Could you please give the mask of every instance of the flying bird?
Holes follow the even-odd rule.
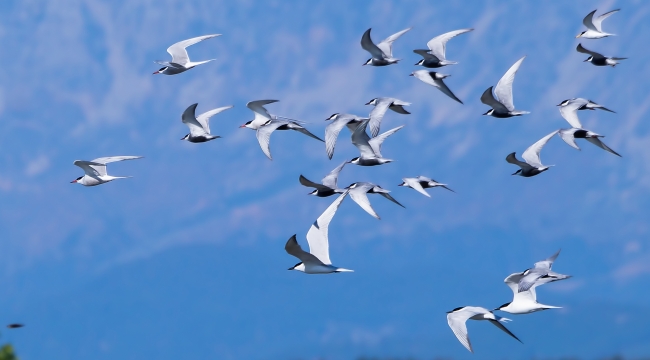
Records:
[[[428,68],[437,68],[449,65],[457,64],[457,62],[447,60],[445,56],[446,44],[452,38],[467,32],[473,31],[473,29],[461,29],[459,30],[451,31],[433,38],[427,43],[428,50],[413,50],[413,52],[423,57],[424,58],[414,65],[422,66]]]
[[[309,247],[309,252],[305,252],[297,242],[295,234],[287,242],[285,246],[285,251],[289,254],[297,258],[302,261],[287,270],[294,270],[309,274],[323,274],[345,272],[353,272],[351,270],[333,266],[330,260],[329,252],[328,231],[328,227],[338,208],[348,192],[346,191],[337,198],[317,219],[310,228],[306,236]]]
[[[597,10],[594,10],[587,15],[583,20],[583,24],[587,27],[587,30],[582,32],[576,36],[576,38],[597,39],[606,37],[614,35],[616,34],[605,33],[602,29],[602,22],[607,18],[620,10],[621,9],[616,9],[601,15],[594,19],[594,15]]]
[[[198,104],[191,104],[184,112],[181,118],[183,123],[187,125],[190,131],[191,132],[180,139],[195,143],[206,142],[220,137],[222,136],[211,135],[209,122],[211,117],[225,110],[232,108],[234,106],[227,106],[214,109],[203,113],[198,116],[195,116],[196,108]]]
[[[366,194],[378,194],[384,197],[398,205],[404,208],[404,206],[392,197],[389,190],[384,189],[377,185],[367,182],[355,182],[346,188],[349,192],[350,197],[363,209],[369,214],[379,220],[380,218],[372,207]]]
[[[106,164],[119,161],[130,160],[142,158],[142,156],[114,156],[110,157],[104,157],[95,159],[91,161],[75,160],[73,164],[83,169],[86,175],[78,177],[70,183],[77,183],[86,186],[94,186],[106,183],[118,179],[128,178],[131,176],[111,176],[107,174]]]
[[[433,86],[437,88],[446,95],[458,102],[462,104],[464,103],[457,97],[453,93],[442,80],[452,75],[443,74],[426,70],[418,70],[411,73],[410,76],[414,76],[416,78],[429,85]]]
[[[590,55],[587,59],[582,62],[589,62],[596,66],[610,66],[614,67],[619,63],[618,61],[627,59],[628,58],[616,57],[607,57],[601,54],[594,51],[589,50],[585,48],[580,44],[579,44],[576,49],[578,52]]]
[[[530,113],[527,111],[516,110],[513,101],[512,86],[517,72],[526,56],[524,56],[512,65],[499,81],[494,89],[494,96],[492,92],[494,87],[490,87],[481,95],[481,102],[491,107],[492,109],[483,114],[499,118],[505,118],[524,115]]]
[[[338,135],[343,128],[347,126],[350,132],[354,132],[358,125],[364,120],[370,120],[349,114],[334,113],[325,121],[331,121],[331,123],[326,126],[325,133],[325,141],[326,149],[329,159],[332,159]]]
[[[385,164],[393,161],[394,160],[384,158],[380,152],[382,143],[391,135],[400,130],[403,126],[396,127],[371,139],[366,132],[366,128],[368,124],[369,120],[363,120],[357,127],[352,134],[351,139],[353,144],[357,147],[361,155],[350,160],[350,163],[362,166],[372,166]]]
[[[561,308],[556,306],[547,305],[538,303],[535,288],[546,283],[559,280],[561,279],[549,277],[538,278],[529,289],[521,292],[517,289],[521,281],[525,277],[524,273],[513,273],[507,277],[504,281],[509,288],[513,291],[513,301],[506,303],[495,309],[493,311],[498,310],[507,312],[513,314],[526,314],[538,311]]]
[[[557,273],[551,270],[554,262],[557,258],[561,250],[558,250],[555,254],[544,260],[536,262],[533,267],[522,272],[522,277],[518,280],[517,287],[517,291],[521,292],[529,290],[536,282],[543,278],[545,282],[548,282],[562,280],[572,277],[570,276]]]
[[[381,122],[387,110],[389,109],[401,114],[411,114],[404,107],[412,104],[398,99],[385,97],[378,97],[380,98],[375,98],[366,103],[365,105],[371,105],[375,106],[369,115],[370,120],[369,124],[372,137],[376,137],[380,130]]]
[[[220,34],[213,34],[196,37],[178,42],[170,46],[167,51],[172,57],[172,62],[162,61],[156,61],[154,62],[164,66],[152,74],[158,74],[173,75],[181,73],[200,65],[214,60],[216,59],[212,59],[204,61],[194,62],[190,61],[189,56],[186,50],[187,47],[207,39],[213,38],[222,35]]]
[[[583,128],[578,118],[577,111],[580,110],[592,110],[599,109],[614,113],[616,113],[609,109],[590,100],[579,98],[575,98],[569,99],[563,101],[558,105],[561,116],[574,128]]]
[[[371,29],[368,29],[363,35],[361,41],[361,47],[368,52],[373,56],[362,65],[383,66],[390,65],[398,62],[400,59],[393,58],[392,51],[392,43],[412,28],[408,28],[403,30],[388,37],[378,44],[375,44],[372,40],[370,35]]]
[[[510,154],[506,157],[506,162],[517,165],[521,168],[511,175],[519,175],[523,177],[531,177],[536,175],[549,169],[550,166],[541,165],[540,154],[542,147],[560,130],[556,130],[542,138],[525,150],[522,156],[525,162],[519,161],[516,157],[514,152]]]
[[[299,176],[299,181],[303,186],[315,188],[315,190],[308,194],[320,197],[328,197],[335,194],[347,192],[345,189],[339,189],[337,185],[338,176],[341,171],[348,161],[341,164],[334,169],[326,176],[322,180],[322,184],[315,183],[309,180],[302,175]]]
[[[473,353],[473,351],[468,334],[466,323],[467,320],[485,320],[489,321],[503,331],[520,342],[522,341],[518,338],[502,324],[511,320],[494,314],[488,310],[482,307],[466,306],[464,307],[459,307],[447,312],[447,320],[449,326],[457,338],[466,349]]]
[[[579,146],[576,143],[575,139],[584,139],[593,144],[617,156],[621,157],[622,156],[610,148],[599,139],[604,136],[585,129],[579,128],[572,128],[570,129],[560,129],[558,134],[562,140],[570,146],[578,150],[580,150]]]
[[[409,187],[428,197],[432,197],[423,189],[427,188],[442,187],[450,191],[454,192],[452,189],[448,188],[446,184],[439,183],[436,181],[427,177],[419,176],[415,178],[403,178],[403,183],[397,186]]]
[[[272,157],[270,151],[270,135],[276,130],[292,130],[297,131],[320,141],[324,141],[310,132],[305,128],[295,121],[279,120],[269,120],[266,124],[261,126],[256,129],[256,136],[260,146],[265,155],[272,161]],[[250,122],[243,126],[254,130],[254,126]]]
[[[239,127],[242,128],[247,127],[255,130],[262,126],[267,124],[271,119],[272,121],[275,117],[270,114],[264,106],[270,104],[280,101],[278,100],[258,100],[254,101],[249,101],[246,105],[249,109],[253,111],[254,115],[254,119],[249,121]]]

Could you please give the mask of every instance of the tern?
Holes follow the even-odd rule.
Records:
[[[524,115],[530,113],[527,111],[516,110],[513,101],[512,88],[515,76],[521,64],[526,57],[526,55],[512,65],[499,81],[494,89],[494,96],[492,92],[493,87],[489,87],[481,96],[481,102],[493,108],[492,109],[483,114],[499,118],[505,118]]]
[[[367,196],[368,193],[373,194],[378,194],[384,197],[398,205],[404,208],[404,206],[392,197],[389,190],[384,189],[377,185],[367,182],[356,182],[347,187],[351,198],[363,209],[369,214],[379,220],[380,218],[372,207]]]
[[[343,128],[347,126],[352,133],[363,120],[369,120],[350,114],[334,113],[325,121],[333,121],[325,128],[325,141],[326,149],[329,159],[332,159],[338,135]]]
[[[197,105],[196,103],[189,106],[182,115],[182,122],[188,126],[190,133],[184,136],[181,140],[185,140],[194,143],[206,142],[221,137],[221,136],[212,135],[210,131],[209,122],[211,117],[225,110],[232,108],[234,106],[227,106],[214,109],[203,113],[196,117],[195,114]]]
[[[172,62],[162,61],[156,61],[154,62],[164,66],[152,74],[158,74],[173,75],[181,73],[200,65],[214,60],[216,59],[212,59],[204,61],[194,62],[190,61],[189,56],[186,50],[187,47],[207,39],[213,38],[222,35],[220,34],[213,34],[196,37],[178,42],[170,46],[167,51],[172,57]]]
[[[328,232],[328,228],[331,221],[341,203],[347,194],[347,190],[337,198],[317,219],[310,228],[306,236],[310,251],[306,252],[301,248],[296,239],[296,235],[293,235],[287,242],[285,246],[285,251],[289,254],[298,258],[301,262],[288,269],[289,270],[294,270],[309,274],[322,274],[346,272],[354,272],[352,270],[336,267],[331,264],[329,253]]]
[[[261,126],[256,128],[256,136],[260,146],[265,155],[272,161],[272,157],[270,151],[270,135],[276,130],[294,130],[320,141],[324,141],[310,132],[305,128],[295,121],[281,120],[268,120],[267,123]],[[253,123],[249,122],[242,127],[254,129]]]
[[[574,128],[583,128],[578,118],[577,111],[580,110],[592,110],[599,109],[614,113],[616,113],[609,109],[590,100],[585,99],[581,98],[575,98],[569,99],[563,101],[558,105],[561,116]]]
[[[451,31],[433,38],[427,43],[428,50],[413,50],[414,53],[421,55],[424,58],[414,65],[422,66],[428,68],[437,68],[449,65],[457,64],[458,62],[446,60],[445,56],[446,44],[452,38],[467,32],[473,31],[473,29],[461,29],[459,30]]]
[[[372,166],[385,164],[393,161],[394,160],[384,158],[380,152],[382,144],[386,138],[398,131],[403,127],[403,125],[392,129],[377,136],[371,139],[366,132],[366,128],[368,124],[369,120],[363,120],[357,127],[352,134],[351,138],[353,144],[357,147],[361,155],[350,160],[350,163],[362,166]]]
[[[404,107],[412,104],[398,99],[385,97],[381,97],[379,98],[375,98],[366,103],[365,105],[371,105],[375,106],[369,115],[370,120],[369,124],[372,137],[376,137],[380,130],[381,122],[387,110],[389,109],[401,114],[411,114]]]
[[[445,81],[442,80],[452,75],[443,74],[426,70],[418,70],[411,73],[410,76],[414,76],[416,78],[429,85],[433,86],[437,88],[446,95],[458,102],[464,104],[458,97],[457,98],[444,82]]]
[[[271,120],[276,118],[268,112],[264,105],[272,104],[280,100],[257,100],[255,101],[251,101],[246,104],[247,107],[254,112],[254,119],[249,121],[239,127],[242,128],[247,127],[256,130],[260,127],[266,124]]]
[[[506,161],[512,164],[518,165],[521,168],[511,175],[519,175],[523,177],[531,177],[548,170],[550,166],[541,165],[540,154],[542,147],[560,130],[556,130],[539,140],[524,151],[522,157],[525,162],[519,161],[516,157],[514,152],[510,154],[506,157]]]
[[[555,254],[544,260],[535,263],[533,267],[522,272],[522,277],[518,280],[517,291],[520,292],[527,291],[536,284],[540,279],[544,282],[549,282],[562,280],[572,277],[569,275],[565,275],[554,272],[551,270],[554,262],[559,255],[561,250],[558,250]]]
[[[514,314],[526,314],[538,311],[561,308],[556,306],[547,305],[538,303],[537,300],[535,288],[543,284],[554,281],[559,280],[559,279],[549,277],[543,278],[539,278],[528,290],[519,292],[518,287],[521,281],[525,277],[524,273],[513,273],[507,277],[504,281],[513,292],[513,300],[493,310],[499,310]]]
[[[388,37],[378,44],[375,44],[371,39],[370,35],[371,29],[368,29],[363,35],[361,41],[361,47],[368,52],[373,56],[362,65],[383,66],[390,65],[398,62],[400,59],[393,58],[392,53],[392,43],[412,28],[408,28],[398,32]]]
[[[303,186],[315,188],[315,190],[308,194],[320,197],[328,197],[337,193],[343,193],[347,191],[344,189],[339,189],[337,185],[337,180],[339,174],[343,168],[349,161],[345,161],[334,169],[326,176],[322,180],[322,184],[315,183],[309,180],[302,175],[299,176],[299,181]]]
[[[604,136],[585,129],[579,128],[572,128],[570,129],[560,129],[558,134],[562,140],[570,146],[580,151],[580,147],[576,143],[575,139],[584,139],[593,144],[617,156],[621,157],[622,156],[610,148],[599,139]]]
[[[607,57],[601,54],[594,51],[589,50],[585,48],[580,44],[579,44],[576,49],[578,52],[583,53],[590,55],[587,59],[582,62],[589,62],[596,66],[610,66],[615,67],[619,62],[617,61],[628,59],[621,57]]]
[[[463,307],[459,307],[447,312],[447,318],[448,324],[451,329],[463,346],[473,353],[473,351],[468,334],[466,323],[467,320],[487,320],[512,337],[520,342],[522,341],[518,338],[502,324],[511,320],[494,314],[487,309],[482,307],[467,306]]]
[[[73,164],[83,169],[86,175],[78,177],[70,183],[77,183],[86,186],[94,186],[106,183],[118,179],[128,178],[130,176],[111,176],[107,174],[106,164],[119,161],[130,160],[142,158],[142,156],[114,156],[110,157],[104,157],[95,159],[91,161],[75,160]]]
[[[439,183],[436,181],[427,177],[419,176],[415,178],[403,178],[403,183],[397,186],[409,187],[428,197],[432,197],[423,189],[427,188],[442,187],[450,191],[454,192],[452,189],[448,188],[446,184]]]
[[[587,15],[583,20],[583,24],[587,27],[587,30],[582,32],[576,36],[576,38],[597,39],[615,35],[602,31],[602,22],[607,18],[620,10],[621,9],[616,9],[601,15],[594,19],[594,15],[597,10],[594,10]]]

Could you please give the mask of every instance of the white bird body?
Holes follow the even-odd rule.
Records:
[[[403,183],[397,186],[409,187],[428,197],[432,197],[423,189],[437,187],[442,187],[450,191],[455,192],[446,186],[447,184],[440,183],[434,180],[423,176],[419,176],[415,178],[402,178]]]
[[[451,31],[435,37],[430,40],[427,44],[428,50],[414,50],[413,52],[422,56],[422,60],[415,64],[429,68],[437,68],[458,63],[454,61],[450,61],[446,59],[446,43],[451,39],[461,34],[473,31],[473,29],[461,29],[459,30]]]
[[[169,62],[165,61],[154,61],[164,67],[153,73],[154,74],[158,74],[173,75],[181,73],[200,65],[215,60],[213,59],[203,61],[195,62],[190,61],[186,48],[204,40],[219,36],[222,34],[213,34],[196,37],[178,42],[170,46],[167,51],[172,57],[172,61]]]
[[[360,156],[352,159],[349,163],[362,166],[372,166],[385,164],[393,161],[394,160],[384,158],[380,152],[382,143],[391,135],[400,130],[403,126],[397,127],[383,133],[371,139],[366,132],[366,128],[368,124],[369,120],[363,120],[356,128],[352,134],[351,138],[352,142],[360,151]]]
[[[94,186],[106,183],[118,179],[128,178],[128,176],[112,176],[107,174],[106,164],[113,162],[143,158],[140,156],[113,156],[111,157],[104,157],[95,159],[91,161],[75,160],[73,164],[83,169],[86,174],[70,182],[73,183],[77,183],[86,186]]]
[[[293,235],[287,242],[285,246],[285,251],[289,254],[298,258],[301,262],[288,269],[310,274],[324,274],[346,272],[353,272],[353,270],[337,267],[332,265],[329,255],[328,229],[330,223],[342,201],[347,196],[348,192],[346,191],[337,198],[317,219],[310,228],[306,236],[309,246],[309,252],[305,252],[296,241],[296,235]]]
[[[506,157],[506,161],[519,166],[521,169],[511,175],[519,175],[523,177],[531,177],[536,175],[549,169],[551,166],[546,166],[541,163],[540,154],[542,147],[560,130],[556,130],[542,138],[525,150],[522,156],[524,162],[518,160],[515,155],[515,151]]]
[[[378,44],[375,44],[371,39],[370,35],[371,29],[368,29],[363,35],[361,41],[361,47],[368,52],[373,56],[362,65],[383,66],[394,64],[400,60],[393,57],[392,52],[392,43],[405,33],[411,29],[409,28],[398,32],[388,37]]]
[[[414,76],[414,77],[429,85],[433,86],[437,88],[442,92],[449,97],[462,104],[463,103],[449,88],[444,82],[443,80],[451,75],[448,75],[426,70],[419,70],[412,72],[410,76]]]
[[[510,302],[505,304],[494,310],[499,310],[514,314],[526,314],[539,311],[551,309],[562,308],[555,306],[547,305],[538,303],[537,300],[535,288],[541,285],[559,279],[545,278],[539,278],[534,281],[532,286],[524,291],[519,291],[519,285],[522,279],[524,279],[526,272],[514,273],[508,276],[504,281],[509,288],[513,291],[513,300]]]
[[[196,116],[195,115],[196,108],[198,104],[191,104],[184,112],[181,118],[183,123],[187,125],[190,131],[191,132],[181,139],[189,142],[196,143],[206,142],[220,137],[221,136],[212,135],[210,131],[209,121],[211,117],[225,110],[232,108],[234,106],[227,106],[213,109]]]
[[[483,114],[499,118],[505,118],[527,114],[530,112],[517,110],[516,111],[513,100],[512,88],[515,76],[518,70],[526,56],[524,56],[512,65],[508,71],[501,78],[494,89],[494,95],[492,92],[493,88],[491,87],[484,92],[481,97],[481,102],[493,108],[492,109]]]
[[[447,313],[447,320],[449,326],[461,344],[471,352],[473,352],[466,325],[466,320],[487,320],[520,342],[522,342],[502,324],[511,320],[494,314],[487,309],[482,307],[468,306],[457,308]]]

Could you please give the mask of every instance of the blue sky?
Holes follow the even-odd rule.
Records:
[[[27,323],[24,329],[2,332],[3,340],[14,342],[21,359],[179,359],[353,359],[362,355],[495,359],[573,356],[592,358],[609,354],[650,355],[649,281],[650,141],[647,51],[649,5],[642,1],[488,1],[483,3],[414,1],[145,1],[74,1],[5,1],[0,3],[0,38],[5,56],[0,77],[0,269],[0,320]],[[311,198],[297,180],[300,173],[316,181],[342,161],[358,155],[343,131],[333,160],[328,161],[323,144],[296,133],[276,133],[272,139],[273,162],[259,150],[253,131],[237,127],[253,117],[245,102],[269,97],[281,101],[268,107],[271,112],[306,121],[309,130],[322,136],[327,117],[335,112],[368,114],[367,100],[385,95],[412,102],[409,116],[387,113],[383,128],[407,125],[384,144],[383,153],[397,162],[375,168],[345,167],[339,182],[372,181],[390,190],[406,210],[380,198],[371,201],[383,220],[377,221],[346,199],[330,226],[331,256],[335,264],[356,270],[353,274],[310,276],[285,270],[297,262],[282,247],[295,232],[301,244],[310,225],[333,199]],[[539,300],[564,309],[513,317],[509,328],[523,340],[523,346],[484,322],[468,324],[475,356],[460,346],[446,324],[445,312],[461,305],[496,307],[512,298],[502,279],[561,249],[555,269],[575,278],[538,289]],[[512,151],[520,152],[544,135],[567,125],[554,105],[571,96],[589,98],[618,112],[580,112],[584,127],[605,135],[605,142],[624,157],[618,158],[584,142],[578,152],[554,137],[544,149],[541,159],[556,166],[533,179],[509,176],[517,169],[503,160]],[[468,27],[476,30],[449,41],[447,56],[460,63],[441,70],[452,75],[445,82],[466,105],[459,104],[408,75],[419,58],[411,52],[442,32]],[[527,55],[514,83],[515,105],[532,114],[512,119],[487,118],[478,97],[522,56]],[[575,49],[582,18],[594,8],[600,13],[619,7],[623,10],[607,19],[603,27],[619,36],[581,42],[589,49],[628,58],[614,69],[590,66]],[[166,48],[176,41],[213,32],[224,35],[191,47],[190,58],[218,60],[177,76],[152,76],[156,59],[167,60]],[[72,161],[112,155],[143,155],[145,159],[110,165],[110,173],[135,177],[90,189],[68,183],[82,173]],[[234,104],[234,108],[212,118],[213,132],[224,137],[202,145],[178,141],[188,130],[179,120],[184,108],[197,101],[199,111]],[[369,55],[359,47],[360,37],[369,26],[376,41],[407,27],[414,27],[394,44],[400,64],[382,68],[361,67]],[[433,188],[431,199],[397,185],[402,177],[422,175],[447,183],[457,194]]]

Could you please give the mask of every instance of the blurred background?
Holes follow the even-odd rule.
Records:
[[[279,1],[73,0],[63,1],[0,1],[0,42],[4,59],[0,76],[0,323],[25,323],[25,328],[2,331],[1,344],[11,343],[20,359],[463,359],[598,359],[617,356],[635,360],[650,355],[650,224],[650,153],[648,40],[650,5],[647,1],[363,1]],[[252,130],[237,127],[254,117],[244,104],[255,99],[279,99],[268,111],[304,121],[309,130],[322,137],[328,116],[337,112],[367,115],[372,108],[363,104],[380,95],[412,102],[410,116],[387,112],[382,129],[406,125],[383,145],[383,154],[397,162],[372,168],[346,166],[338,180],[343,187],[355,181],[372,181],[389,190],[405,209],[373,195],[370,200],[382,219],[374,219],[347,199],[330,225],[331,256],[335,265],[356,270],[350,274],[311,276],[285,270],[298,261],[284,252],[284,244],[293,233],[304,246],[307,229],[334,198],[315,198],[297,182],[300,174],[316,182],[335,166],[359,154],[342,130],[333,160],[327,159],[324,144],[292,131],[272,135],[273,162],[263,155]],[[561,249],[553,270],[575,277],[537,289],[539,301],[562,309],[516,316],[509,327],[523,345],[483,321],[467,323],[475,355],[462,347],[447,325],[445,312],[465,304],[493,308],[511,300],[512,294],[502,280]],[[579,152],[554,137],[543,150],[542,161],[557,165],[533,179],[509,175],[518,168],[503,161],[507,154],[522,151],[549,132],[567,126],[554,105],[573,97],[588,98],[617,112],[579,112],[584,127],[606,136],[603,141],[623,156],[619,158],[583,141]],[[460,63],[439,70],[452,76],[444,81],[465,104],[459,104],[410,75],[420,57],[411,52],[443,32],[467,27],[476,29],[448,42],[447,57]],[[516,107],[532,114],[508,120],[481,116],[488,108],[478,99],[517,59],[526,55],[513,87]],[[615,68],[591,66],[576,49],[584,15],[597,8],[597,15],[619,7],[623,10],[604,21],[603,29],[618,36],[581,42],[587,48],[609,56],[629,57]],[[224,34],[188,48],[191,60],[218,59],[177,76],[151,75],[159,66],[152,60],[168,60],[167,47],[180,40],[211,33]],[[113,155],[142,155],[142,160],[110,164],[108,173],[135,177],[91,188],[68,183],[83,174],[72,162]],[[229,104],[235,107],[212,118],[212,132],[224,138],[201,145],[179,141],[189,130],[179,119],[185,108],[198,101],[198,113]],[[393,45],[399,64],[381,68],[361,66],[370,56],[358,45],[363,32],[370,27],[375,42],[407,27],[414,27]],[[399,186],[402,177],[429,176],[456,190],[430,189],[431,199]]]

